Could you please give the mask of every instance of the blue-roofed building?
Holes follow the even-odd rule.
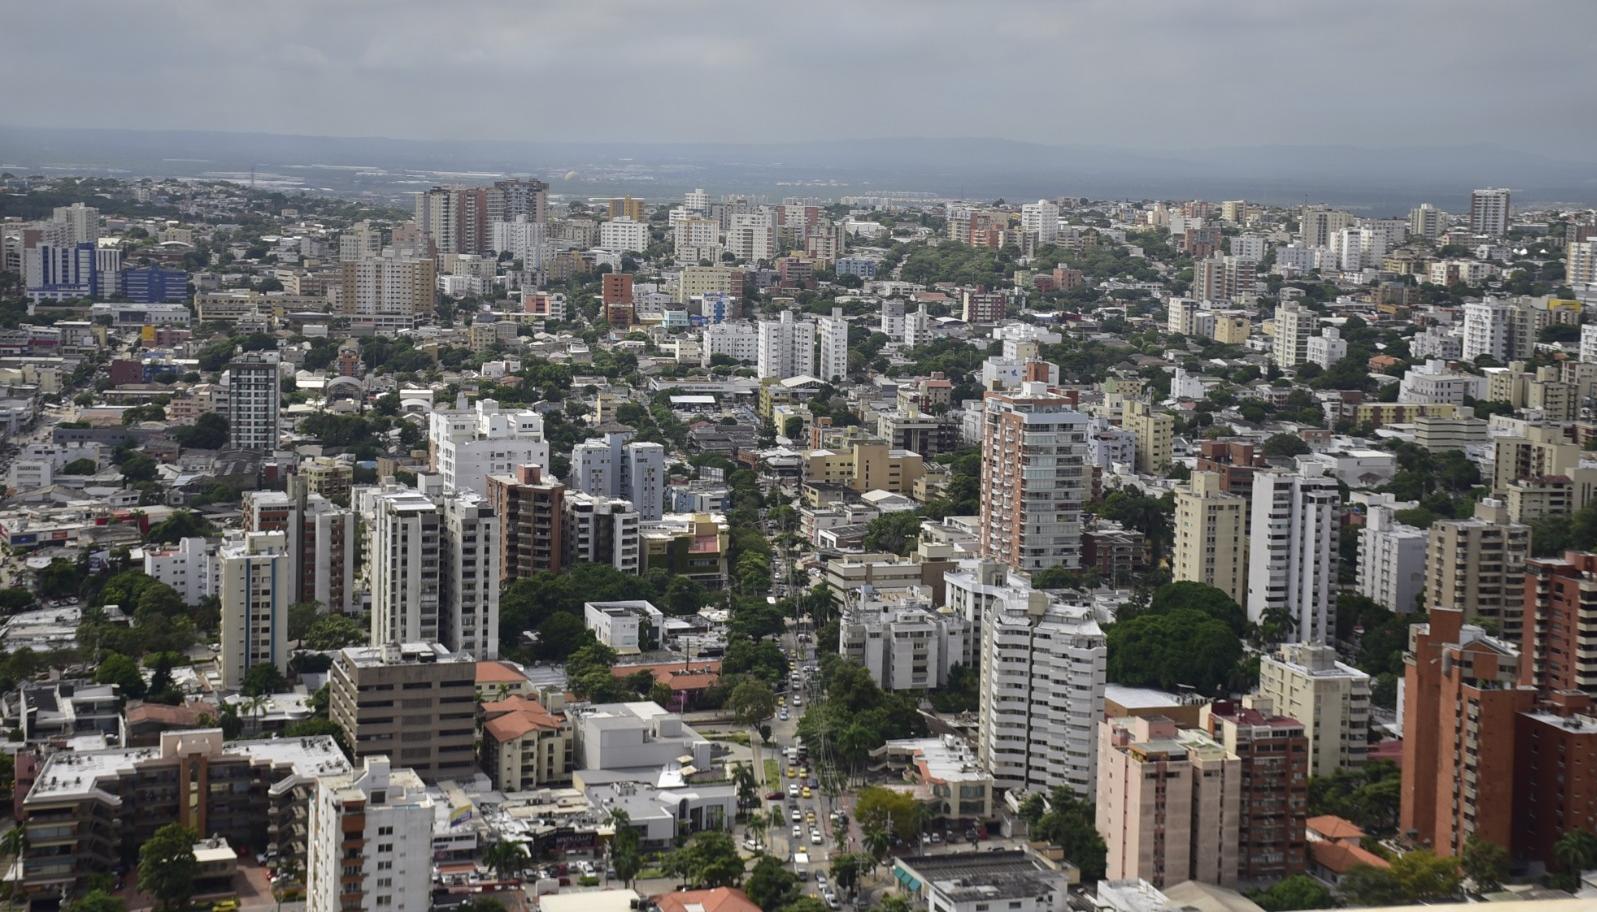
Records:
[[[164,269],[158,267],[124,268],[121,273],[123,294],[133,303],[184,303],[187,299],[188,274],[184,271]]]

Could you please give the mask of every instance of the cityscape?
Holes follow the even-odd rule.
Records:
[[[791,57],[777,62],[754,7],[466,3],[447,40],[431,7],[384,0],[361,13],[290,4],[256,22],[223,10],[155,12],[98,5],[82,51],[149,32],[139,97],[89,100],[69,117],[31,97],[0,113],[0,780],[0,899],[21,912],[1279,912],[1328,909],[1572,912],[1597,909],[1597,186],[1579,96],[1534,97],[1540,52],[1581,55],[1560,85],[1597,75],[1581,42],[1597,8],[1554,0],[1525,12],[1468,0],[1440,50],[1423,0],[1313,30],[1286,7],[1065,4],[928,5],[793,12]],[[1343,59],[1384,28],[1379,46],[1479,102],[1415,105],[1364,89],[1385,75],[1355,62],[1338,100],[1194,54],[1176,78],[1161,54],[1225,34],[1260,60]],[[953,60],[904,97],[905,42],[930,55],[976,28],[1017,52],[1104,36],[1039,83]],[[493,91],[439,96],[439,72],[504,89],[531,73],[577,73],[602,56],[585,89],[551,108],[549,82],[513,116]],[[16,9],[0,42],[21,72],[63,46],[36,9]],[[133,75],[131,62],[86,54],[62,86]],[[1458,56],[1497,45],[1509,59],[1488,84]],[[1516,40],[1557,8],[1563,30],[1537,49]],[[1225,121],[1245,88],[1269,122]],[[262,38],[227,55],[204,39],[223,31]],[[239,88],[282,70],[272,99]]]

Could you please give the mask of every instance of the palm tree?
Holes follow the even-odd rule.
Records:
[[[7,857],[14,859],[19,873],[17,880],[7,885],[6,902],[8,909],[16,899],[20,889],[22,879],[21,870],[24,864],[24,857],[29,844],[23,824],[19,822],[0,836],[0,853]]]
[[[1580,877],[1583,872],[1597,866],[1597,836],[1588,831],[1577,829],[1570,829],[1563,834],[1553,846],[1553,854],[1564,874],[1566,884],[1577,885]]]
[[[500,840],[494,843],[483,852],[482,861],[502,880],[509,880],[523,868],[529,859],[526,849],[518,843]]]

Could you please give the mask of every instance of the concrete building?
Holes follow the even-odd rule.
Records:
[[[1271,359],[1280,368],[1293,368],[1307,360],[1308,341],[1317,323],[1317,315],[1295,302],[1288,301],[1281,304],[1275,311],[1274,324],[1274,334]]]
[[[1487,424],[1485,420],[1469,417],[1420,416],[1412,422],[1415,429],[1414,443],[1434,453],[1456,450],[1463,450],[1473,445],[1484,444],[1487,439]]]
[[[1511,643],[1521,639],[1526,560],[1530,555],[1531,531],[1528,526],[1509,521],[1504,503],[1488,498],[1477,503],[1472,519],[1438,521],[1430,527],[1426,561],[1425,606],[1430,612],[1442,608],[1463,611],[1467,622],[1487,627]]]
[[[819,359],[817,365],[817,376],[828,383],[848,378],[848,348],[849,326],[841,308],[834,307],[830,316],[821,317],[818,323],[819,345]]]
[[[1514,482],[1519,480],[1569,474],[1579,466],[1582,458],[1581,448],[1564,437],[1561,428],[1534,425],[1526,428],[1522,435],[1504,435],[1491,438],[1494,452],[1492,484],[1494,493],[1502,493]]]
[[[1261,656],[1259,696],[1268,700],[1273,711],[1302,722],[1307,740],[1310,776],[1328,776],[1338,770],[1362,766],[1367,758],[1371,712],[1369,675],[1338,661],[1334,647],[1302,643],[1281,645],[1276,653]]]
[[[682,717],[650,702],[594,704],[578,712],[575,719],[577,770],[644,770],[656,775],[663,768],[684,764],[707,770],[711,764],[711,743],[683,721]]]
[[[1334,635],[1335,621],[1331,590],[1335,581],[1341,498],[1335,479],[1324,476],[1307,476],[1272,470],[1255,474],[1250,521],[1248,596],[1246,605],[1249,618],[1256,623],[1270,614],[1283,614],[1292,621],[1295,637],[1304,642],[1326,642]]]
[[[1482,355],[1490,356],[1501,364],[1529,358],[1534,348],[1536,334],[1513,304],[1497,300],[1467,301],[1463,309],[1462,358],[1467,361],[1473,361]]]
[[[1351,214],[1344,211],[1328,209],[1322,206],[1305,206],[1300,210],[1299,231],[1303,246],[1308,247],[1327,247],[1338,232],[1353,225],[1355,220]]]
[[[621,252],[642,252],[649,246],[650,234],[648,223],[625,217],[619,217],[600,224],[600,240],[599,245],[603,250]]]
[[[1436,239],[1444,230],[1446,223],[1446,217],[1444,213],[1429,203],[1424,203],[1409,212],[1409,233],[1428,241]]]
[[[892,862],[892,877],[909,892],[913,908],[953,912],[986,912],[990,909],[1014,910],[1018,912],[1068,912],[1070,889],[1079,878],[1079,872],[1067,865],[1064,870],[1021,849],[896,856]]]
[[[584,607],[584,624],[599,642],[621,653],[633,654],[658,648],[665,616],[647,600],[611,602],[585,602]]]
[[[171,546],[145,546],[143,556],[143,569],[145,574],[173,588],[187,605],[194,606],[212,596],[217,595],[220,579],[220,566],[215,546],[203,537],[188,537]]]
[[[1059,206],[1049,200],[1039,200],[1034,203],[1023,204],[1021,208],[1021,229],[1026,232],[1035,233],[1038,244],[1053,244],[1059,236]]]
[[[591,438],[573,448],[569,480],[575,492],[628,500],[643,521],[659,521],[663,513],[666,483],[663,446],[656,443],[632,442],[630,428],[606,432],[602,438]]]
[[[1473,233],[1495,238],[1504,236],[1507,232],[1511,211],[1511,192],[1508,188],[1473,189],[1470,200],[1469,227]]]
[[[1240,605],[1247,601],[1249,502],[1247,498],[1221,490],[1221,475],[1200,470],[1186,483],[1177,485],[1175,491],[1175,537],[1171,579],[1178,581],[1195,581],[1220,589]]]
[[[1274,712],[1268,700],[1255,697],[1238,702],[1220,701],[1204,705],[1200,711],[1201,727],[1230,754],[1238,757],[1241,766],[1238,838],[1238,882],[1244,884],[1272,884],[1305,870],[1305,860],[1309,765],[1308,741],[1302,722]]]
[[[414,329],[418,318],[433,311],[436,303],[437,267],[433,256],[386,249],[380,254],[341,264],[339,309],[353,323],[386,332]]]
[[[983,398],[980,554],[1027,572],[1057,566],[1080,567],[1081,509],[1087,498],[1086,447],[1086,418],[1072,407],[1071,400],[1040,383],[1026,382],[1015,393],[987,393]]]
[[[538,465],[515,466],[513,474],[491,474],[487,480],[487,499],[500,524],[499,535],[495,544],[499,552],[497,564],[502,582],[530,576],[541,571],[559,571],[564,564],[565,487],[552,477],[545,479]]]
[[[1347,356],[1348,343],[1340,338],[1340,331],[1334,327],[1325,327],[1320,334],[1309,338],[1306,344],[1306,361],[1328,369]]]
[[[1123,426],[1134,434],[1136,439],[1136,470],[1139,474],[1162,475],[1168,468],[1172,457],[1175,417],[1169,413],[1156,411],[1147,403],[1135,399],[1125,402],[1122,420]]]
[[[463,396],[455,409],[436,409],[428,415],[428,441],[431,469],[441,476],[446,492],[470,492],[486,496],[489,475],[511,475],[518,465],[535,465],[546,468],[550,465],[549,443],[544,435],[543,415],[533,409],[504,409],[494,399],[481,399],[467,409]]]
[[[1397,613],[1408,613],[1418,606],[1424,590],[1428,533],[1424,530],[1397,522],[1390,507],[1370,506],[1365,525],[1359,534],[1357,582],[1357,592]]]
[[[354,511],[336,505],[327,498],[310,492],[307,476],[301,474],[288,477],[287,491],[250,491],[244,498],[244,527],[246,532],[280,532],[284,534],[292,572],[292,601],[318,603],[326,611],[351,614],[359,608],[356,599],[357,526]]]
[[[91,877],[115,876],[161,826],[177,822],[203,834],[221,836],[234,846],[257,846],[303,864],[307,847],[302,824],[320,778],[347,772],[351,766],[332,737],[226,741],[219,728],[162,732],[158,745],[95,750],[59,750],[44,759],[21,803],[21,823],[31,848],[20,865],[21,892],[31,900],[57,902],[63,891],[86,889]]]
[[[880,688],[893,691],[926,691],[947,685],[950,668],[963,662],[968,652],[966,641],[973,633],[965,620],[954,613],[934,610],[927,598],[885,598],[868,585],[850,594],[845,603],[840,622],[838,653],[865,668]]]
[[[1067,785],[1083,798],[1092,795],[1096,776],[1096,725],[1102,717],[1107,657],[1106,640],[1090,609],[1054,603],[1041,591],[1012,589],[997,594],[982,613],[978,753],[999,787],[1047,789]]]
[[[337,654],[329,675],[329,718],[341,728],[356,760],[380,756],[400,758],[426,780],[466,780],[477,773],[474,755],[476,707],[475,664],[470,656],[454,653],[434,642],[387,643],[381,646],[345,648]]]
[[[528,791],[547,787],[553,783],[570,781],[573,767],[575,738],[571,722],[564,710],[564,694],[552,691],[535,700],[523,695],[513,695],[482,703],[482,764],[495,788],[505,792]]]
[[[802,477],[806,484],[841,485],[860,493],[878,490],[907,495],[913,493],[916,482],[925,474],[923,460],[919,454],[890,448],[884,443],[872,441],[855,442],[846,452],[823,449],[809,450],[804,457]]]
[[[1402,784],[1399,828],[1441,856],[1458,856],[1471,835],[1511,848],[1514,828],[1514,731],[1518,714],[1533,709],[1536,689],[1517,685],[1520,657],[1510,644],[1489,636],[1482,628],[1465,623],[1464,611],[1433,607],[1428,622],[1411,626],[1403,692]]]
[[[307,912],[426,912],[432,908],[433,842],[436,810],[423,782],[413,770],[392,767],[389,758],[367,756],[360,770],[319,780],[310,808],[306,889]]]
[[[1109,718],[1099,723],[1096,804],[1096,826],[1107,847],[1107,877],[1112,880],[1141,879],[1161,888],[1194,879],[1229,887],[1238,882],[1243,765],[1238,757],[1201,730],[1179,729],[1173,721],[1160,717]]]
[[[395,486],[385,488],[356,489],[356,505],[366,521],[366,577],[372,601],[371,614],[372,642],[377,644],[419,641],[437,642],[439,638],[443,572],[441,518],[437,506],[419,491]]]
[[[280,395],[279,370],[275,358],[257,357],[235,361],[228,365],[228,403],[229,445],[236,449],[271,451],[278,446]]]
[[[776,321],[762,320],[758,324],[756,375],[760,380],[785,380],[800,376],[813,376],[815,371],[815,323],[808,321],[797,321],[792,310],[783,310]]]
[[[499,562],[502,556],[503,522],[490,500],[469,491],[443,498],[442,504],[440,549],[444,565],[441,569],[441,607],[438,640],[454,652],[465,653],[481,660],[496,659],[499,652],[499,602],[502,574]]]
[[[725,356],[740,364],[755,365],[758,359],[760,333],[756,324],[747,322],[710,323],[704,328],[701,338],[701,352],[704,366],[709,366],[710,361],[717,355]]]
[[[288,608],[296,599],[286,535],[279,532],[252,532],[224,543],[220,551],[220,630],[222,683],[225,688],[235,689],[241,686],[250,668],[262,664],[272,665],[286,675],[288,668]]]
[[[563,562],[607,562],[622,572],[637,573],[643,568],[641,519],[629,501],[580,493],[568,493],[565,498],[562,525]]]

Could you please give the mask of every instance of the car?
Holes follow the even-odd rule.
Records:
[[[803,701],[801,695],[797,694],[794,694],[792,700],[792,705],[795,707],[802,705]]]
[[[808,799],[812,797],[812,790],[808,786],[804,786],[801,791],[802,798]]]
[[[942,834],[940,833],[934,832],[929,835],[928,840],[933,845],[941,844],[943,840]]]
[[[823,841],[821,834],[818,830],[810,830],[810,842],[814,845],[821,845]]]
[[[801,822],[804,818],[804,817],[799,810],[795,808],[791,814],[791,818],[792,822],[797,823]]]
[[[796,839],[802,838],[803,833],[801,826],[796,825],[792,827],[792,837]]]
[[[743,847],[751,852],[758,851],[762,848],[761,843],[752,837],[746,837],[743,841]]]
[[[801,767],[799,773],[798,777],[802,780],[807,780],[809,777],[809,771],[807,767]]]
[[[783,799],[784,794],[779,788],[765,795],[765,798],[770,801],[779,801]]]
[[[788,721],[790,717],[789,718],[789,713],[786,709],[782,709],[779,713],[779,721]]]
[[[815,880],[818,886],[824,890],[827,886],[828,880],[826,874],[823,872],[817,872]]]
[[[792,766],[788,766],[786,769],[786,777],[790,779],[796,778],[796,768]]]
[[[800,786],[796,783],[790,783],[788,787],[788,797],[795,798],[800,795]]]

